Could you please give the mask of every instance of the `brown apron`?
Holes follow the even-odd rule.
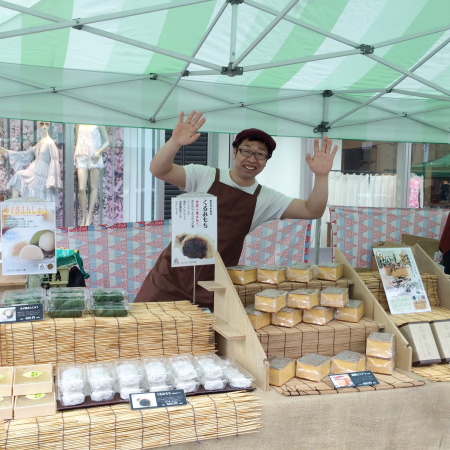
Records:
[[[225,266],[238,265],[245,238],[250,230],[256,205],[257,197],[261,189],[261,184],[257,187],[254,193],[250,194],[220,182],[220,172],[217,168],[215,179],[207,193],[217,196],[218,221],[218,249]],[[148,274],[134,302],[153,302],[191,300],[193,296],[193,267],[187,267],[171,268],[171,243],[163,251],[152,270]],[[197,285],[196,290],[196,303],[202,306],[213,307],[213,294]],[[214,265],[196,266],[196,281],[214,280]]]

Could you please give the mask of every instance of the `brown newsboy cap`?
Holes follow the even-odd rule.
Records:
[[[276,143],[274,139],[269,135],[263,131],[259,129],[253,128],[249,128],[251,129],[246,129],[237,134],[232,146],[236,147],[241,144],[243,140],[248,138],[265,143],[270,158],[272,154],[276,147]]]

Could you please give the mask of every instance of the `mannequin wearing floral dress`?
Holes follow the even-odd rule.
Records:
[[[0,153],[7,154],[15,173],[8,183],[11,188],[13,198],[21,197],[36,197],[44,200],[58,202],[57,190],[63,188],[63,185],[60,174],[60,168],[58,150],[53,140],[48,134],[50,122],[38,122],[41,134],[41,139],[35,146],[25,151],[19,152],[5,149],[0,146]],[[22,168],[30,164],[26,169]]]

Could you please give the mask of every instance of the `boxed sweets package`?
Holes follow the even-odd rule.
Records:
[[[343,277],[343,265],[340,263],[322,263],[317,266],[317,279],[336,281]]]
[[[278,311],[286,306],[287,302],[287,292],[279,290],[271,289],[267,289],[255,295],[255,301],[254,305],[256,310],[264,311],[273,313]]]
[[[274,265],[264,265],[259,267],[257,273],[257,280],[261,283],[278,284],[286,280],[286,267],[282,266]]]
[[[287,301],[287,306],[300,309],[310,309],[314,307],[319,305],[319,289],[308,289],[302,288],[288,292]]]
[[[314,278],[314,264],[304,263],[296,263],[286,268],[286,276],[289,281],[298,282],[308,282]]]
[[[226,268],[231,279],[234,284],[243,285],[258,281],[257,280],[257,267],[245,265],[239,265],[235,266],[231,266]]]
[[[262,311],[255,310],[255,304],[246,307],[245,309],[248,317],[254,329],[257,330],[265,326],[270,325],[271,321],[271,313]]]
[[[331,357],[324,356],[317,354],[311,353],[304,356],[297,360],[296,367],[296,377],[313,381],[320,382],[324,378],[330,373],[331,365]]]
[[[275,355],[268,358],[269,366],[270,364],[269,373],[269,382],[271,385],[280,386],[282,385],[294,377],[295,377],[295,360]]]

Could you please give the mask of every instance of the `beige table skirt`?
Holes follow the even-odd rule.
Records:
[[[230,437],[220,440],[202,441],[201,450],[264,450],[268,449],[319,450],[425,450],[450,449],[450,383],[438,383],[426,382],[426,386],[385,391],[294,397],[286,397],[274,391],[264,392],[260,390],[254,391],[262,400],[263,410],[262,419],[263,427],[258,433],[237,437]],[[188,444],[181,446],[172,446],[173,449],[198,450],[198,444]]]

